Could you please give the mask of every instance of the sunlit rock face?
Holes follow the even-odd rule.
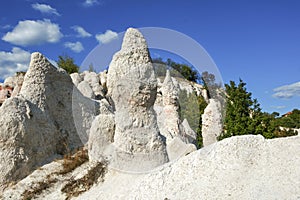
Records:
[[[108,95],[115,109],[115,123],[114,146],[116,147],[115,162],[117,167],[127,168],[131,170],[139,169],[147,170],[160,165],[168,161],[168,159],[163,138],[159,132],[156,120],[156,116],[153,107],[156,98],[157,90],[157,83],[153,68],[149,54],[146,41],[140,32],[130,27],[125,34],[121,50],[115,54],[109,68],[107,76],[107,81]]]
[[[32,53],[31,60],[29,68],[22,82],[22,86],[18,95],[7,99],[0,108],[0,186],[7,182],[19,180],[27,175],[39,166],[52,161],[53,159],[82,146],[84,142],[78,133],[73,115],[73,106],[78,107],[77,115],[78,113],[77,125],[84,128],[79,132],[86,138],[89,131],[89,125],[82,123],[91,121],[96,114],[96,103],[86,98],[75,88],[69,75],[64,70],[55,68],[41,53]]]

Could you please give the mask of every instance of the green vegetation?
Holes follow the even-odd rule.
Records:
[[[204,110],[207,105],[206,101],[205,100],[202,96],[198,96],[194,93],[190,94],[188,94],[186,90],[181,90],[179,93],[179,100],[180,110],[179,115],[182,122],[186,118],[189,123],[190,127],[196,132],[197,136],[197,145],[199,148],[203,146],[202,137],[202,131],[201,133],[202,127],[202,120],[201,116],[204,112]]]
[[[194,69],[193,68],[193,67],[186,64],[183,64],[177,63],[168,58],[166,62],[161,59],[163,58],[156,58],[158,59],[153,59],[152,61],[154,64],[155,71],[157,76],[165,76],[166,72],[166,70],[169,70],[172,77],[183,77],[188,80],[191,81],[196,82],[200,81],[200,77],[198,71]]]
[[[201,81],[204,87],[208,92],[209,99],[210,98],[217,98],[217,100],[219,96],[218,91],[221,87],[221,85],[220,83],[216,83],[215,76],[215,75],[210,73],[206,71],[203,71],[201,75]]]
[[[74,59],[67,55],[63,55],[65,56],[59,56],[59,58],[57,62],[58,67],[63,69],[67,71],[68,74],[79,72],[79,66],[78,66],[74,63]]]
[[[276,125],[278,126],[290,128],[294,128],[299,129],[300,127],[300,110],[296,109],[295,108],[292,112],[288,113],[284,116],[280,118],[278,118],[277,122],[276,120]]]
[[[230,81],[230,84],[225,84],[227,99],[226,115],[225,116],[224,131],[222,135],[218,138],[220,140],[228,137],[237,135],[254,134],[260,134],[267,138],[285,137],[287,136],[296,135],[296,132],[289,128],[299,128],[300,122],[300,110],[295,110],[289,115],[284,117],[278,118],[279,113],[273,113],[271,114],[262,112],[259,104],[257,100],[251,98],[252,94],[246,90],[246,84],[241,79],[237,86],[234,81]],[[287,129],[280,128],[280,126],[287,128]]]

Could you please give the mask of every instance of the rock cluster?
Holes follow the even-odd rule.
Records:
[[[0,107],[4,102],[5,100],[11,97],[13,97],[17,95],[19,93],[23,83],[25,73],[19,72],[20,73],[16,73],[15,76],[10,77],[6,78],[3,84],[0,84]]]
[[[196,142],[196,134],[190,127],[186,118],[182,123],[179,116],[179,100],[178,102],[180,88],[174,84],[174,82],[171,76],[169,71],[167,70],[166,76],[160,90],[162,94],[162,111],[158,113],[158,118],[160,122],[160,129],[162,134],[166,139],[167,149],[168,155],[170,160],[174,160],[181,156],[189,153],[196,150],[196,146],[194,145]]]
[[[0,112],[0,199],[20,199],[24,198],[47,199],[67,199],[63,189],[68,185],[70,190],[75,182],[78,188],[73,191],[82,192],[76,199],[277,199],[298,199],[300,195],[300,166],[300,136],[277,139],[266,140],[261,136],[245,136],[233,137],[217,142],[217,138],[222,130],[221,101],[214,99],[208,99],[207,91],[201,86],[171,77],[168,71],[164,80],[155,77],[154,70],[148,50],[146,40],[138,30],[129,28],[125,34],[121,50],[114,55],[108,70],[97,74],[93,72],[74,73],[69,76],[64,70],[55,68],[41,53],[33,53],[29,69],[25,76],[20,75],[7,79],[0,89],[0,96],[3,101]],[[196,151],[196,134],[191,128],[187,119],[180,119],[179,93],[185,91],[190,95],[195,93],[204,97],[208,104],[202,117],[202,132],[204,148]],[[82,153],[88,148],[88,159],[86,152],[83,158],[79,156],[79,151],[68,159],[53,160],[84,146]],[[108,168],[96,168],[104,161],[108,162]],[[24,195],[28,191],[36,196],[31,197]],[[88,187],[83,187],[82,181],[86,180]],[[12,188],[8,185],[13,182],[17,182]]]
[[[98,100],[102,99],[105,95],[105,91],[108,89],[106,87],[107,71],[101,72],[98,75],[94,72],[84,71],[84,72],[80,74],[78,73],[74,73],[70,75],[74,84],[83,95],[89,98]]]
[[[39,53],[32,53],[30,66],[25,76],[21,90],[17,96],[7,99],[0,108],[0,180],[2,184],[11,181],[15,181],[26,176],[35,168],[53,160],[53,159],[84,145],[80,136],[82,134],[84,139],[90,128],[91,127],[80,125],[84,130],[78,134],[73,117],[73,105],[79,106],[77,113],[81,118],[76,123],[91,121],[97,113],[97,103],[87,99],[80,94],[74,86],[69,75],[63,70],[55,68],[46,58]]]

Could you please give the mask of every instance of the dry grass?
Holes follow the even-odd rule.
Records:
[[[55,176],[59,175],[63,175],[68,173],[72,171],[84,163],[88,161],[88,150],[82,148],[72,155],[70,154],[65,155],[62,160],[62,164],[63,168],[58,172],[51,174],[47,175],[47,177],[42,181],[35,184],[36,185],[29,190],[26,190],[22,195],[22,200],[29,200],[33,199],[41,194],[45,190],[54,184],[59,180]],[[82,193],[90,189],[90,188],[100,177],[103,178],[106,171],[106,165],[103,161],[103,163],[98,163],[91,169],[88,172],[85,176],[80,179],[76,180],[72,179],[68,180],[69,182],[65,185],[61,191],[67,194],[67,199],[70,199],[72,197],[77,196]],[[43,170],[43,168],[39,168],[38,170]]]
[[[64,193],[66,193],[67,197],[66,200],[68,200],[72,198],[72,197],[76,197],[80,195],[82,193],[90,189],[93,185],[99,181],[99,178],[101,178],[100,181],[101,181],[105,180],[103,178],[107,170],[107,164],[102,162],[98,162],[92,169],[91,168],[85,176],[77,180],[72,180],[67,184],[63,187],[61,191]]]
[[[56,182],[58,181],[55,179],[50,179],[50,177],[47,177],[47,179],[43,181],[39,182],[38,182],[36,186],[30,190],[26,190],[22,195],[22,200],[30,200],[35,197],[36,197],[42,193],[45,189],[49,188]]]
[[[60,174],[64,174],[68,173],[72,171],[79,166],[88,161],[88,152],[87,150],[82,148],[83,149],[80,149],[73,155],[68,154],[64,156],[63,163],[63,170],[58,173]]]

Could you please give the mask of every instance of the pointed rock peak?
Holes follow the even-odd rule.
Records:
[[[175,85],[170,74],[170,71],[168,70],[167,69],[166,74],[164,81],[162,85],[163,90],[167,90],[165,92],[169,93],[172,92],[174,93],[176,89],[175,90]]]
[[[139,30],[132,28],[128,28],[124,36],[122,46],[122,50],[131,50],[131,51],[135,49],[141,49],[148,50],[148,48],[147,43],[145,39]]]
[[[30,65],[26,74],[24,80],[20,93],[22,95],[28,100],[37,105],[42,109],[46,109],[45,102],[46,99],[49,99],[49,97],[45,98],[48,94],[59,88],[54,88],[53,83],[58,82],[56,83],[62,82],[66,85],[67,81],[71,83],[71,78],[67,75],[65,71],[60,71],[49,62],[46,57],[40,53],[36,52],[31,54],[31,58]]]
[[[30,68],[34,68],[39,67],[48,68],[50,67],[55,68],[47,59],[47,58],[40,53],[39,52],[35,52],[31,54]]]
[[[170,84],[170,83],[173,84],[172,78],[171,77],[169,69],[168,71],[167,69],[165,78],[163,84],[163,85]]]

